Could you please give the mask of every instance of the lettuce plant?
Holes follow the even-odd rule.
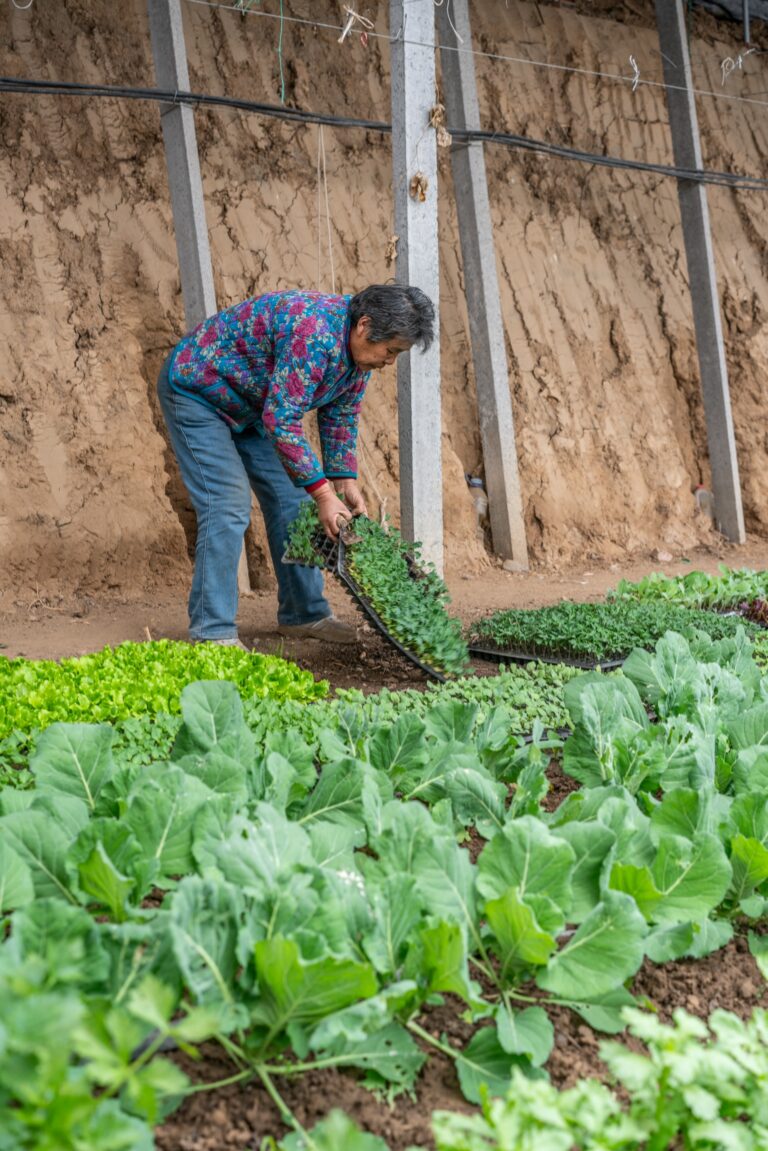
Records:
[[[167,640],[148,643],[127,643],[77,658],[57,662],[0,658],[0,740],[14,732],[42,730],[55,722],[116,722],[130,717],[179,712],[179,698],[185,685],[200,680],[228,680],[235,683],[244,698],[263,697],[309,701],[325,697],[329,685],[281,658],[210,644],[192,644]]]

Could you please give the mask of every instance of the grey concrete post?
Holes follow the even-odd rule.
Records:
[[[391,62],[395,231],[398,237],[396,272],[397,282],[421,288],[432,300],[437,311],[436,338],[428,353],[413,350],[398,357],[398,385],[401,524],[405,537],[422,541],[424,557],[443,570],[443,533],[439,327],[439,273],[436,133],[429,120],[435,101],[434,4],[430,1],[390,0]]]
[[[705,186],[695,181],[678,179],[678,190],[704,404],[715,510],[715,523],[728,539],[741,544],[745,539],[744,519],[714,258]],[[678,167],[689,170],[702,168],[702,159],[688,45],[683,0],[656,0],[656,16],[665,81],[675,163]]]
[[[189,105],[164,105],[161,116],[186,322],[189,329],[217,311],[193,110]],[[181,10],[181,0],[148,0],[151,40],[158,86],[167,90],[189,91],[189,79]]]
[[[478,402],[479,416],[494,552],[527,568],[528,558],[509,381],[483,146],[482,142],[455,141],[451,157]],[[453,0],[437,8],[444,96],[448,125],[460,129],[479,129],[480,123],[473,56],[469,50],[472,38],[467,0]]]
[[[189,330],[217,311],[212,266],[193,111],[189,105],[169,104],[163,107],[161,118],[175,231],[186,326]],[[189,91],[189,78],[180,0],[148,0],[151,41],[158,87],[165,90]],[[238,565],[238,586],[241,593],[247,594],[251,589],[244,547]]]

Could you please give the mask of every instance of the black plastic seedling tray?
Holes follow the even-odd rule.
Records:
[[[304,561],[284,556],[282,562],[302,566],[322,566],[338,579],[342,586],[384,639],[402,655],[427,675],[441,683],[446,682],[446,677],[424,662],[414,653],[402,644],[391,634],[371,603],[349,570],[347,563],[347,548],[355,544],[345,543],[343,538],[344,530],[335,541],[328,538],[321,529],[312,536],[312,546],[317,556],[318,564],[308,564]],[[410,579],[417,580],[422,579],[422,574],[414,562],[406,556]],[[354,526],[346,532],[348,537],[353,536]]]
[[[512,663],[521,664],[536,662],[565,665],[585,670],[611,670],[621,667],[625,661],[623,658],[608,660],[584,660],[570,657],[534,654],[527,652],[505,650],[469,645],[469,655],[480,659],[491,660],[501,663]]]

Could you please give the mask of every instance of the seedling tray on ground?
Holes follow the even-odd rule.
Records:
[[[611,670],[621,667],[625,661],[624,658],[605,660],[595,660],[583,659],[567,656],[546,655],[520,651],[498,649],[493,647],[486,647],[470,644],[468,649],[471,656],[481,659],[492,660],[496,662],[521,664],[536,662],[565,665],[585,670]]]
[[[281,562],[301,566],[321,566],[337,578],[345,590],[383,638],[402,655],[427,675],[441,683],[446,682],[446,677],[423,661],[413,652],[398,641],[389,631],[372,604],[350,571],[347,564],[347,550],[349,545],[345,544],[341,533],[336,540],[329,539],[321,529],[312,536],[312,546],[317,557],[317,564],[309,564],[302,560],[291,558],[286,554]],[[410,558],[406,557],[408,567],[409,577],[415,581],[422,577],[418,568]]]

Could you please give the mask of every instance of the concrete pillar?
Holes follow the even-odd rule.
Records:
[[[191,329],[217,311],[211,258],[193,110],[188,104],[166,104],[161,111],[161,119],[187,329]],[[180,0],[148,0],[151,41],[158,87],[164,90],[189,91],[190,87]],[[238,586],[241,594],[249,594],[251,588],[245,551],[243,547],[238,568]]]
[[[716,525],[729,540],[743,544],[745,536],[741,491],[734,433],[706,189],[698,181],[678,179],[678,190],[695,328],[711,470]],[[702,159],[692,79],[683,0],[656,0],[656,16],[667,97],[675,164],[685,170],[702,169]]]
[[[456,141],[451,150],[451,162],[458,218],[483,451],[484,465],[494,552],[527,568],[528,559],[503,324],[499,294],[492,225],[482,142]],[[437,8],[441,54],[442,82],[448,125],[458,129],[480,129],[480,122],[467,0],[453,0]]]
[[[424,557],[443,571],[443,535],[439,321],[438,203],[436,133],[429,120],[435,101],[434,5],[431,0],[390,0],[391,64],[395,230],[398,237],[396,271],[397,282],[420,288],[432,299],[437,313],[436,338],[427,354],[415,349],[398,357],[398,387],[401,525],[405,538],[421,540]]]
[[[188,104],[163,105],[161,117],[187,327],[192,328],[217,310],[193,110]],[[158,86],[165,90],[189,91],[189,79],[181,10],[181,0],[148,0],[151,40]]]

